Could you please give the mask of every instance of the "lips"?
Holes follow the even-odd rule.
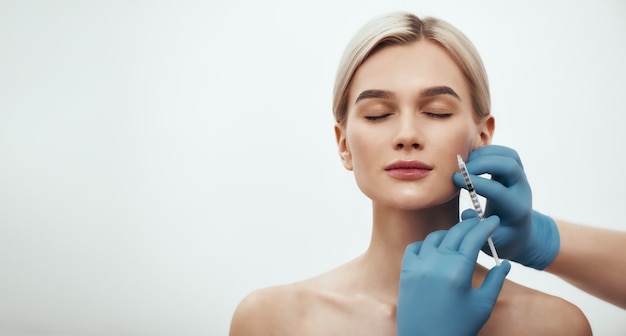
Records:
[[[409,180],[418,179],[422,178],[426,176],[431,172],[433,168],[429,165],[417,160],[399,160],[395,161],[386,167],[385,170],[390,176],[401,179]]]

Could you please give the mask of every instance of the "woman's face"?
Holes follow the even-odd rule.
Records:
[[[353,171],[359,188],[374,201],[387,206],[409,210],[427,208],[450,201],[459,191],[452,182],[452,174],[458,170],[456,155],[460,154],[465,160],[471,150],[489,143],[493,132],[493,121],[492,117],[478,126],[473,117],[471,93],[462,73],[444,49],[434,42],[421,41],[402,46],[391,46],[378,51],[359,67],[352,81],[348,95],[348,111],[346,124],[335,127],[339,150],[344,166]]]

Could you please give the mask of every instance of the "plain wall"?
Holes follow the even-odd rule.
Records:
[[[533,191],[535,209],[557,217],[594,226],[624,230],[625,172],[624,91],[626,84],[626,3],[619,1],[480,1],[348,1],[0,1],[0,335],[226,335],[235,305],[253,289],[305,279],[340,265],[364,251],[370,239],[370,206],[351,176],[341,165],[336,150],[331,109],[332,89],[337,63],[350,37],[370,18],[394,9],[444,18],[465,32],[478,48],[489,74],[496,125],[495,143],[516,148],[523,159]],[[585,294],[556,277],[515,265],[508,279],[562,297],[578,305],[588,317],[596,335],[616,335],[626,331],[626,311]]]

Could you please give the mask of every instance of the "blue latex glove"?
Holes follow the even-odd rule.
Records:
[[[486,216],[497,215],[500,219],[501,225],[491,236],[499,256],[539,270],[545,269],[555,259],[560,247],[560,237],[555,221],[550,217],[533,210],[531,189],[527,179],[520,159],[516,151],[507,147],[492,145],[488,145],[475,150],[469,155],[469,159],[466,164],[476,192],[487,199]],[[453,177],[454,183],[459,186],[465,188],[465,184],[460,173],[455,173]],[[475,176],[485,173],[491,174],[491,179]],[[488,247],[484,245],[483,252],[491,254]]]
[[[491,269],[480,288],[473,288],[471,281],[480,249],[498,225],[498,218],[494,216],[479,222],[477,217],[462,221],[447,231],[436,231],[428,235],[425,240],[407,245],[403,260],[396,317],[398,336],[430,335],[451,336],[476,335],[490,316],[506,276],[511,267],[508,261]]]

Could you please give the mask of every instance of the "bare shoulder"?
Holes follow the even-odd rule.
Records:
[[[250,293],[241,301],[235,310],[231,321],[230,332],[230,336],[261,335],[289,335],[293,330],[294,325],[290,325],[290,321],[297,321],[299,312],[298,313],[299,291],[297,285],[292,284],[288,285],[275,286],[257,290]]]
[[[395,301],[391,304],[364,293],[368,291],[354,289],[354,281],[349,279],[351,273],[341,267],[316,277],[286,285],[271,287],[252,292],[243,299],[236,309],[231,322],[230,336],[265,335],[279,336],[284,335],[312,336],[317,335],[353,335],[368,336],[395,335]]]
[[[564,335],[583,336],[592,335],[592,331],[588,320],[582,311],[575,305],[570,302],[558,297],[525,287],[510,281],[506,281],[491,317],[484,328],[485,334],[504,334],[513,335],[517,332],[524,335]]]

